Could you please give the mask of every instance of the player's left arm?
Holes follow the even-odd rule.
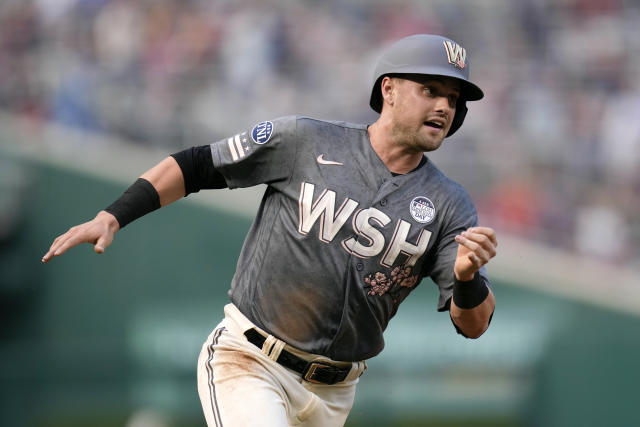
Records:
[[[476,226],[468,229],[455,237],[458,247],[456,260],[454,266],[455,279],[453,296],[451,300],[450,313],[452,320],[460,332],[468,338],[476,338],[482,335],[488,327],[495,307],[495,298],[484,278],[478,271],[496,255],[498,243],[495,232],[492,228]]]

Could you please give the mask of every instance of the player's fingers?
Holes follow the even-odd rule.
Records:
[[[66,232],[57,237],[53,242],[50,248],[50,252],[55,252],[55,248],[59,247],[60,246],[67,240],[73,236],[81,232],[81,227],[79,226],[74,226],[70,228],[66,231]]]
[[[69,238],[72,233],[73,235],[73,229],[70,230],[54,239],[54,240],[49,249],[42,258],[42,262],[47,262],[53,257],[60,246]]]
[[[49,251],[43,255],[42,260],[41,258],[42,263],[46,263],[51,259],[52,255],[50,251]]]
[[[52,243],[51,247],[52,247],[58,243],[66,234],[66,233],[62,235],[61,235],[57,237],[56,237]]]
[[[455,237],[456,242],[464,246],[472,251],[480,250],[484,250],[478,242],[473,240],[468,232],[464,232]]]
[[[496,247],[493,240],[488,236],[484,234],[475,232],[470,230],[462,233],[462,236],[476,243],[481,247],[493,258],[496,254]]]
[[[63,254],[69,249],[77,245],[82,242],[77,236],[71,236],[65,240],[61,241],[53,251],[53,256],[59,256]]]
[[[468,260],[469,260],[476,270],[483,266],[487,262],[483,262],[483,260],[478,257],[475,253],[472,252],[467,255]]]
[[[64,254],[69,249],[82,243],[95,243],[103,233],[90,224],[87,223],[80,226],[76,226],[69,230],[57,244],[55,249],[53,251],[53,256],[58,256]]]
[[[49,252],[53,253],[57,247],[61,244],[61,242],[65,240],[68,236],[71,231],[70,231],[58,236],[52,243],[49,249]]]
[[[57,238],[47,251],[42,258],[42,262],[46,262],[45,263],[49,261],[53,255],[53,252],[56,245]]]
[[[110,245],[113,240],[113,236],[106,234],[108,235],[102,235],[96,242],[94,246],[94,251],[97,253],[104,253],[105,249]]]
[[[477,227],[473,227],[468,230],[469,231],[475,234],[481,234],[487,237],[492,243],[496,248],[498,245],[497,237],[494,229],[490,228],[491,227],[475,226]]]
[[[45,262],[49,261],[52,257],[56,247],[53,244],[44,255],[43,254],[42,261]]]
[[[461,245],[465,247],[471,251],[475,256],[483,261],[483,263],[487,263],[491,257],[490,253],[486,250],[478,243],[466,237],[465,232],[460,235],[456,236],[455,240]]]

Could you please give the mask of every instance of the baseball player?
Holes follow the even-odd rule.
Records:
[[[211,426],[343,426],[353,403],[356,385],[366,366],[365,360],[377,355],[384,347],[383,332],[400,304],[426,275],[432,278],[439,288],[438,311],[448,311],[457,332],[472,339],[480,336],[488,327],[495,305],[484,266],[496,253],[497,241],[493,229],[477,225],[477,213],[466,191],[442,173],[424,153],[436,150],[446,137],[459,130],[467,112],[466,102],[482,99],[483,91],[469,80],[469,61],[466,49],[448,38],[422,34],[401,39],[383,52],[374,72],[370,105],[381,116],[370,126],[292,116],[262,122],[220,141],[173,154],[142,175],[118,200],[90,220],[57,237],[43,258],[44,263],[82,242],[91,243],[99,254],[112,242],[115,232],[140,216],[202,189],[247,187],[266,182],[267,188],[256,217],[243,245],[222,320],[205,342],[198,363],[198,389],[207,423]],[[423,327],[415,333],[429,333]]]

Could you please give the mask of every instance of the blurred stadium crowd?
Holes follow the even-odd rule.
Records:
[[[138,143],[166,147],[168,152],[222,138],[261,120],[291,113],[358,122],[376,120],[368,107],[369,81],[376,53],[387,42],[409,34],[424,32],[440,33],[458,41],[471,52],[472,77],[485,91],[486,99],[472,106],[464,127],[436,157],[437,162],[470,190],[484,223],[513,234],[622,265],[640,267],[640,60],[640,4],[623,0],[491,0],[476,2],[457,0],[411,1],[281,0],[1,0],[0,5],[0,109],[28,118],[35,124],[53,122],[91,132],[107,132]]]

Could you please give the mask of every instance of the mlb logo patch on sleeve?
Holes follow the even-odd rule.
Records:
[[[251,132],[251,136],[253,140],[256,144],[264,144],[269,141],[273,131],[273,123],[269,121],[265,121],[260,123],[255,126]]]

